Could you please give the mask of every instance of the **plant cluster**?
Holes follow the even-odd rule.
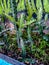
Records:
[[[15,27],[15,31],[16,31],[14,35],[13,34],[11,35],[9,31],[5,34],[3,34],[4,38],[6,39],[7,47],[8,50],[17,52],[17,49],[21,54],[20,55],[25,59],[26,56],[29,56],[31,59],[31,56],[33,56],[33,57],[38,59],[42,61],[44,64],[46,62],[48,65],[49,57],[48,59],[49,51],[48,53],[49,49],[49,43],[48,45],[49,41],[49,1],[47,0],[35,0],[37,1],[33,0],[0,0],[0,15],[2,19],[3,23],[7,20],[6,19],[11,22],[14,26]],[[0,31],[2,32],[2,29],[0,29]],[[3,26],[0,27],[1,28]],[[30,55],[31,53],[32,55]]]

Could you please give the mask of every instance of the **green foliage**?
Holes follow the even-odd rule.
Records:
[[[20,11],[25,9],[24,2],[24,0],[20,0],[17,7],[17,11]]]
[[[36,13],[36,8],[34,2],[34,0],[31,0],[32,10],[32,11]]]
[[[37,12],[37,20],[39,20],[39,22],[42,18],[43,10],[41,0],[37,0],[36,2]]]
[[[40,7],[37,12],[37,19],[39,22],[42,18],[43,11],[41,7]]]
[[[33,48],[32,53],[34,56],[44,62],[47,62],[49,60],[45,57],[48,57],[48,53],[47,55],[45,49],[48,43],[44,40],[40,41],[40,42],[38,47],[34,44],[32,48]],[[46,48],[46,50],[47,50],[47,49]]]
[[[45,22],[48,18],[48,14],[46,14],[45,17]]]
[[[16,17],[17,15],[17,11],[16,0],[11,0],[11,5],[12,15],[15,20],[18,18]]]
[[[36,6],[38,10],[40,7],[42,7],[42,5],[41,0],[36,0]]]
[[[48,12],[49,14],[49,1],[47,0],[43,0],[45,12]]]
[[[26,4],[26,7],[28,15],[27,19],[30,20],[32,16],[33,10],[32,12],[31,3],[30,4],[29,0],[25,0]]]
[[[12,22],[14,23],[16,32],[16,35],[11,35],[10,37],[10,34],[7,34],[7,38],[5,34],[4,39],[6,39],[6,41],[4,42],[8,43],[6,42],[10,43],[6,46],[8,46],[8,50],[9,49],[16,52],[15,50],[18,48],[16,47],[21,48],[22,52],[20,51],[22,53],[23,59],[25,57],[27,53],[26,52],[26,51],[30,53],[31,52],[34,56],[34,57],[43,61],[44,63],[46,59],[47,59],[48,55],[46,52],[48,48],[46,48],[46,46],[49,47],[48,42],[49,44],[49,36],[43,33],[43,31],[45,28],[46,27],[44,23],[46,23],[44,22],[48,20],[49,5],[48,2],[49,4],[48,0],[43,0],[43,3],[45,11],[43,9],[42,3],[41,0],[36,0],[36,4],[35,6],[34,0],[30,0],[32,1],[30,3],[29,0],[19,0],[19,2],[17,5],[18,0],[7,0],[7,3],[6,0],[2,0],[4,1],[0,0],[0,15],[5,17],[6,15],[6,19],[7,18]],[[42,20],[43,11],[45,14],[46,11],[46,14],[44,18],[44,20]],[[32,15],[35,13],[37,16],[35,19]],[[21,14],[22,9],[23,11],[24,9],[28,11],[24,13],[22,12]],[[20,13],[19,17],[16,16]],[[29,46],[27,45],[28,44],[31,44]],[[26,13],[29,15],[24,14]],[[27,40],[27,43],[26,45],[25,43],[26,43]],[[25,5],[24,3],[25,1]],[[26,8],[25,6],[26,4]],[[39,30],[36,30],[37,29]]]
[[[7,0],[7,2],[6,4],[6,0],[3,0],[3,3],[2,0],[0,0],[0,14],[7,13],[5,14],[9,14],[11,12],[10,5],[10,0]]]

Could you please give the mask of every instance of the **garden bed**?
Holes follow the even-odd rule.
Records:
[[[29,65],[49,65],[49,1],[47,0],[0,0],[0,53],[3,53],[1,54],[0,54],[0,58],[10,63],[15,65],[15,64],[17,65],[17,63],[23,64],[24,62],[24,64]],[[21,63],[22,61],[23,63]]]
[[[1,54],[0,55],[0,59],[2,59],[9,63],[13,65],[26,65],[22,63],[9,57],[5,55]]]

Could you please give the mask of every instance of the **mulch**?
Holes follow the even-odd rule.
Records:
[[[24,64],[23,63],[11,58],[5,55],[0,53],[0,58],[12,64],[13,65],[26,65]]]

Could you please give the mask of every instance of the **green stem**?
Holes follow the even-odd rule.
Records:
[[[31,34],[31,30],[29,25],[27,29],[28,36],[28,40],[29,40],[31,44],[30,43],[31,52],[32,52],[33,40],[32,42]]]

